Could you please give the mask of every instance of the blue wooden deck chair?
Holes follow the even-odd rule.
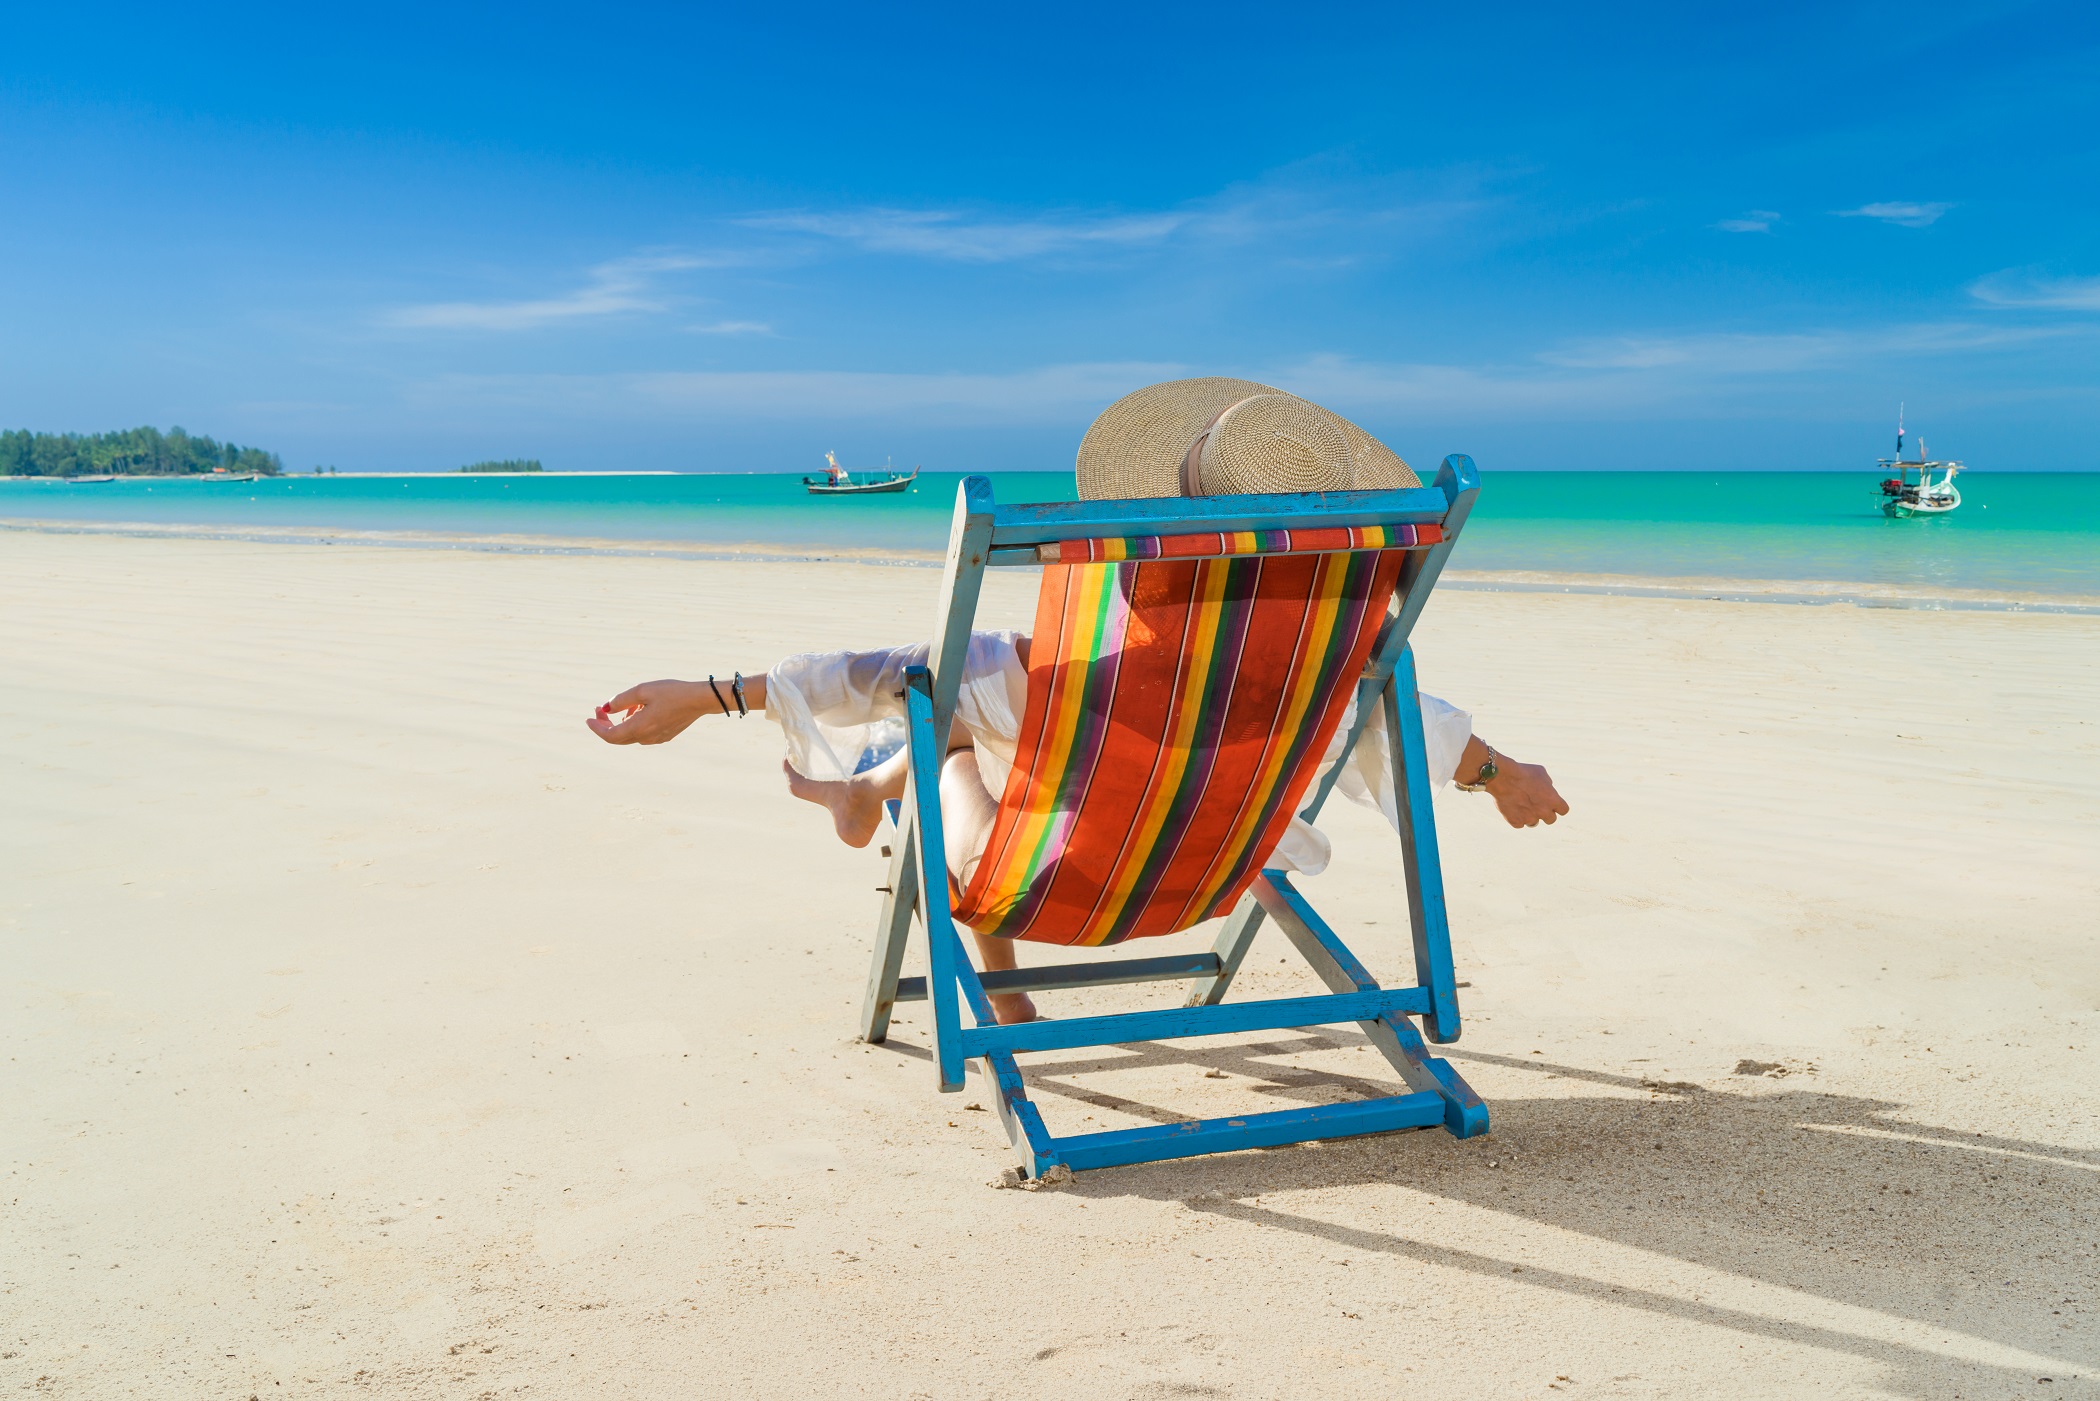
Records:
[[[1487,1131],[1487,1109],[1451,1066],[1424,1046],[1458,1039],[1460,1024],[1409,633],[1471,508],[1479,483],[1469,458],[1451,456],[1430,488],[1319,494],[1220,496],[997,506],[989,479],[968,476],[960,487],[929,662],[907,673],[909,784],[900,809],[861,1028],[866,1041],[884,1041],[895,1002],[930,1000],[940,1089],[961,1090],[967,1060],[982,1060],[1006,1130],[1029,1176],[1440,1124],[1460,1138]],[[1053,1137],[1026,1092],[1015,1058],[1020,1053],[1355,1022],[1409,1087],[1389,1097],[1105,1132]],[[1280,870],[1262,868],[1293,813],[1317,815],[1343,765],[1314,775],[1354,696],[1344,764],[1375,705],[1391,742],[1417,985],[1382,989]],[[938,781],[985,569],[1006,566],[1043,567],[1019,754],[987,847],[967,889],[955,891],[945,868]],[[956,930],[1097,946],[1189,928],[1222,917],[1213,951],[978,974]],[[997,1026],[987,994],[1189,979],[1185,1006]],[[1264,918],[1273,919],[1332,992],[1320,996],[1226,1003],[1233,978]],[[915,911],[928,936],[928,977],[899,977]]]

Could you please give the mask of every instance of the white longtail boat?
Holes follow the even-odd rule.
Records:
[[[1882,511],[1891,518],[1946,514],[1960,507],[1961,497],[1954,485],[1954,477],[1965,468],[1959,461],[1941,461],[1928,459],[1924,437],[1919,438],[1917,460],[1903,459],[1904,430],[1902,412],[1899,406],[1899,422],[1895,457],[1879,460],[1878,466],[1884,473],[1893,473],[1882,480],[1879,487]]]
[[[803,477],[803,483],[810,494],[839,495],[893,493],[906,491],[915,480],[919,470],[916,466],[910,474],[884,473],[862,473],[858,478],[839,463],[834,453],[826,452],[827,471],[823,477]]]

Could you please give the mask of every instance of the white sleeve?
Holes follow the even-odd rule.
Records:
[[[813,779],[836,780],[865,770],[896,752],[905,743],[904,706],[900,697],[907,668],[926,663],[931,645],[924,642],[872,651],[802,654],[781,660],[767,674],[767,715],[783,728],[790,761],[797,771]],[[1009,763],[1020,723],[1010,707],[1016,676],[1025,695],[1025,676],[1020,667],[1013,632],[974,632],[969,641],[956,717],[984,750],[988,743],[1001,752],[995,757]],[[981,766],[989,756],[980,751]]]
[[[867,652],[837,652],[788,656],[767,673],[767,714],[785,733],[790,764],[804,776],[821,781],[846,778],[895,752],[904,742],[903,705],[899,696],[907,667],[923,664],[931,647],[921,643]]]
[[[1336,789],[1349,799],[1382,812],[1397,831],[1400,824],[1392,774],[1391,745],[1381,705],[1372,711],[1350,761],[1337,777]],[[1471,714],[1425,692],[1419,694],[1428,777],[1433,791],[1451,780],[1472,734]],[[1353,700],[1325,762],[1332,765],[1354,715]]]

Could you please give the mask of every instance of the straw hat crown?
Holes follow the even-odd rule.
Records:
[[[1302,398],[1257,382],[1225,377],[1207,377],[1155,384],[1118,399],[1093,422],[1079,447],[1076,468],[1080,496],[1095,499],[1404,488],[1420,485],[1417,476],[1397,455],[1355,424]]]

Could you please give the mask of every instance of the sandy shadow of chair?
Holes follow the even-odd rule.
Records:
[[[2100,1152],[1906,1121],[1894,1103],[1819,1091],[1798,1080],[1743,1079],[1741,1090],[1642,1079],[1532,1058],[1453,1052],[1453,1057],[1554,1083],[1557,1092],[1528,1098],[1504,1091],[1493,1135],[1471,1142],[1418,1132],[1083,1173],[1067,1190],[1085,1197],[1170,1199],[1221,1218],[1676,1319],[1859,1357],[1885,1367],[1892,1392],[1912,1396],[2034,1394],[2038,1378],[2099,1393],[2100,1337],[2074,1327],[2090,1306],[2100,1203]],[[1834,1322],[1711,1302],[1610,1279],[1451,1247],[1426,1229],[1418,1238],[1327,1221],[1263,1200],[1281,1193],[1374,1184],[1414,1190],[1882,1317]],[[1100,1088],[1095,1072],[1185,1066],[1245,1077],[1268,1098],[1389,1093],[1385,1082],[1279,1064],[1279,1058],[1360,1043],[1354,1030],[1326,1029],[1202,1047],[1138,1042],[1104,1054],[1029,1064],[1031,1090],[1165,1124],[1177,1113]]]

